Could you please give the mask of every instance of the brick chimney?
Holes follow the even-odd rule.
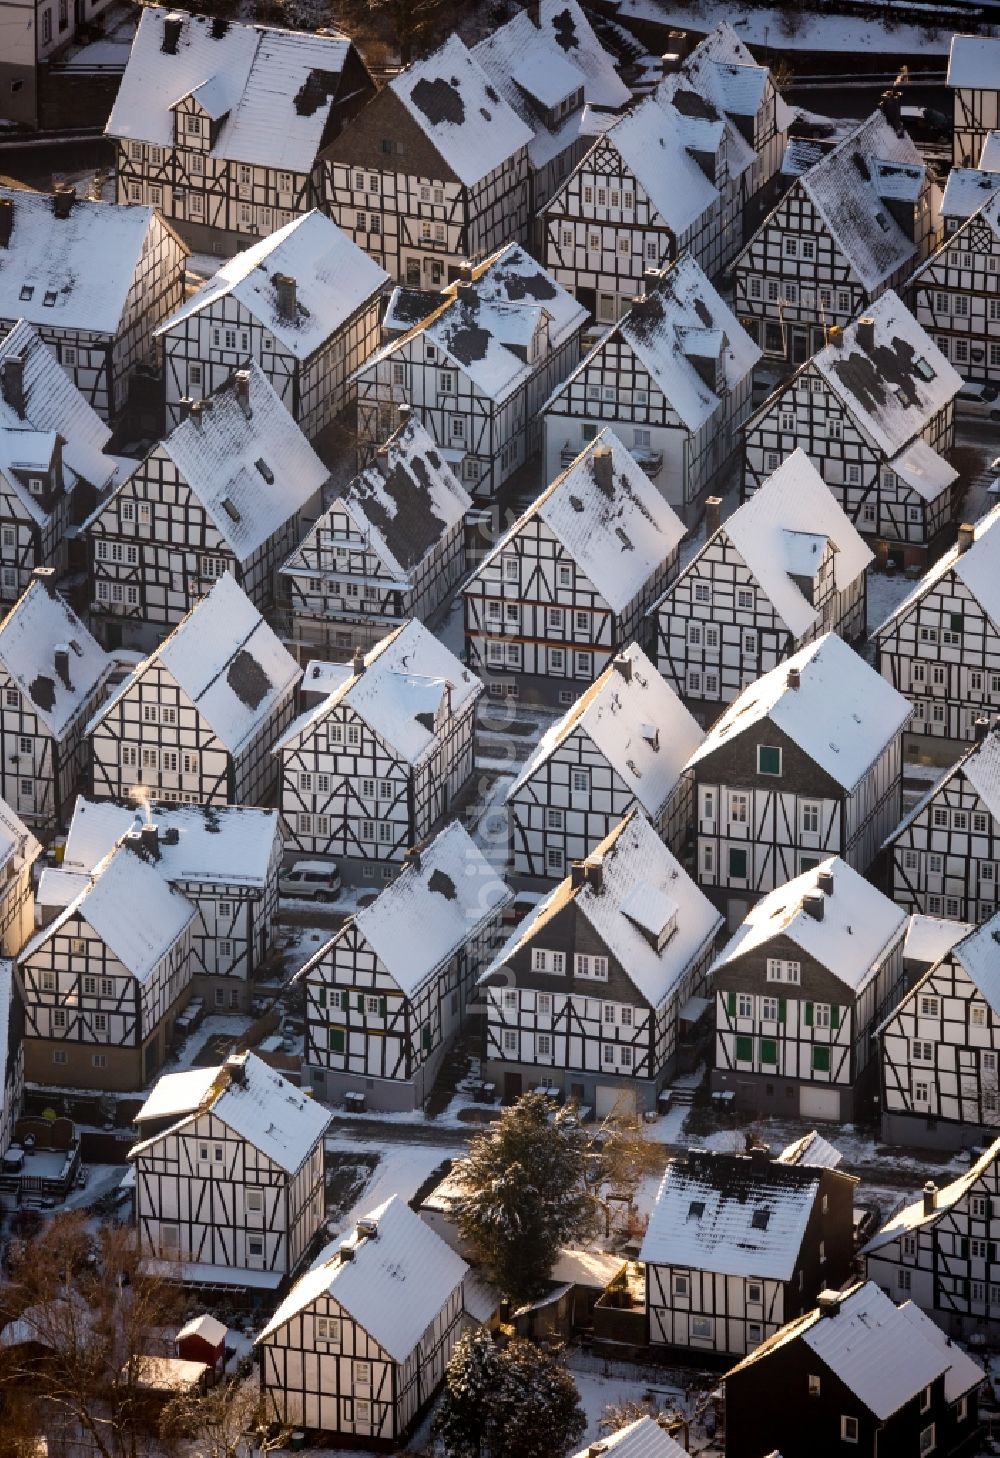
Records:
[[[278,273],[274,277],[273,282],[275,287],[277,311],[280,318],[287,321],[295,321],[297,317],[297,295],[296,280],[292,275]]]
[[[252,412],[250,404],[250,372],[246,370],[241,370],[234,373],[234,390],[237,401],[244,415],[247,419],[251,418]]]
[[[352,659],[352,672],[355,677],[360,676],[365,670],[365,656],[361,648],[357,647],[354,652]]]
[[[857,321],[855,328],[855,336],[859,347],[867,354],[871,354],[875,346],[875,320],[869,316],[864,316]]]
[[[64,220],[69,217],[76,200],[76,193],[74,188],[68,184],[62,183],[57,185],[52,196],[52,213],[58,219]]]
[[[53,599],[56,595],[56,573],[54,568],[37,566],[31,571],[31,582],[41,584]]]
[[[14,201],[9,198],[2,198],[0,202],[0,247],[7,248],[12,234],[14,215]]]
[[[24,384],[25,355],[10,355],[3,360],[0,372],[0,390],[6,403],[16,412],[19,418],[26,418],[26,398]]]
[[[817,877],[817,886],[819,890],[829,897],[833,894],[834,886],[834,877],[832,872],[828,870],[823,870],[818,872]]]
[[[633,660],[626,655],[621,655],[613,659],[613,665],[617,673],[627,682],[631,682],[633,674]]]
[[[177,53],[179,41],[183,25],[184,16],[176,12],[171,12],[164,17],[161,44],[161,50],[164,54],[173,55]]]
[[[825,912],[825,901],[821,892],[809,892],[803,897],[802,908],[806,913],[818,921],[823,921]]]
[[[786,686],[791,689],[798,690],[801,683],[800,670],[795,667],[788,667],[786,674]]]
[[[959,555],[963,554],[973,546],[975,541],[975,525],[968,523],[963,523],[959,525],[957,532],[957,550]]]
[[[937,1205],[938,1189],[933,1180],[928,1180],[923,1187],[923,1211],[925,1216],[929,1216],[936,1211]]]
[[[711,496],[706,499],[705,506],[705,518],[706,540],[711,539],[721,526],[721,515],[722,499],[716,496]]]
[[[603,443],[594,448],[592,455],[592,463],[594,476],[597,486],[603,493],[610,495],[613,490],[613,460],[611,448]]]

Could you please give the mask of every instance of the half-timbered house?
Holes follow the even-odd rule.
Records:
[[[69,186],[49,195],[0,187],[0,333],[6,333],[22,318],[35,328],[87,402],[105,421],[114,418],[125,405],[133,373],[155,357],[154,330],[181,302],[186,248],[154,207],[122,206],[79,199]]]
[[[443,290],[440,305],[401,336],[393,338],[358,372],[358,435],[362,459],[368,459],[399,424],[401,406],[409,404],[468,486],[473,496],[488,500],[540,447],[542,430],[538,415],[544,401],[577,365],[587,312],[517,244],[512,242],[477,266],[464,265],[462,280]]]
[[[491,694],[521,696],[567,704],[603,673],[616,654],[645,631],[646,613],[676,574],[684,526],[613,431],[607,429],[584,447],[501,538],[464,585],[466,661],[487,678]]]
[[[536,749],[506,795],[510,871],[529,886],[563,879],[572,863],[585,859],[633,806],[638,806],[672,853],[683,856],[692,825],[693,803],[691,784],[683,769],[704,735],[700,727],[637,644],[626,647],[566,713],[544,733]]]
[[[916,316],[964,380],[1000,382],[1000,190],[995,190],[937,249],[910,278],[906,289]]]
[[[887,881],[896,903],[909,911],[975,924],[992,919],[1000,902],[997,878],[1000,874],[1000,728],[991,729],[985,717],[977,728],[977,738],[908,813],[885,844]]]
[[[429,843],[410,853],[398,877],[372,904],[359,910],[305,965],[295,978],[304,985],[306,1013],[305,1066],[315,1093],[331,1103],[349,1092],[362,1094],[369,1108],[404,1110],[420,1109],[429,1095],[442,1062],[466,1018],[468,1001],[476,980],[499,948],[501,915],[512,895],[459,822],[452,821]]]
[[[939,207],[943,236],[946,240],[985,203],[1000,187],[1000,130],[986,132],[977,166],[953,166],[948,176]]]
[[[901,812],[902,736],[912,714],[911,705],[835,634],[829,633],[800,650],[743,691],[710,730],[688,765],[694,776],[698,882],[728,912],[732,929],[739,925],[750,906],[764,894],[837,854],[860,873],[865,873]]]
[[[113,664],[55,588],[53,568],[34,568],[30,585],[0,624],[0,795],[26,824],[51,830],[67,822],[75,795],[86,773],[89,755],[86,725],[103,697]]]
[[[648,268],[663,268],[685,251],[709,273],[716,271],[722,244],[722,203],[715,181],[715,154],[708,151],[706,164],[686,141],[680,112],[649,97],[600,135],[545,207],[538,224],[544,232],[543,258],[553,277],[570,289],[599,324],[612,324],[629,311]],[[744,166],[750,162],[746,145],[734,134]]]
[[[294,640],[299,650],[329,651],[371,647],[406,617],[426,621],[443,603],[465,574],[464,518],[473,503],[435,443],[417,419],[408,416],[347,489],[316,522],[279,570],[289,598]]]
[[[529,196],[528,146],[534,135],[454,32],[437,51],[396,75],[325,149],[326,209],[331,217],[399,281],[415,287],[439,287],[453,278],[462,261],[478,262],[509,243],[527,243]]]
[[[48,63],[58,57],[74,42],[83,42],[92,27],[103,31],[103,13],[112,8],[112,0],[84,0],[79,4],[70,5],[67,0],[19,0],[9,10],[0,68],[0,87],[3,97],[3,116],[8,126],[15,124],[22,128],[38,127],[43,95],[51,96]]]
[[[146,1086],[161,1068],[170,1049],[176,1021],[190,997],[192,925],[197,915],[193,904],[145,860],[123,844],[98,866],[82,892],[23,948],[16,963],[24,997],[26,1017],[25,1077],[42,1086],[137,1092]]]
[[[191,932],[192,993],[210,1010],[246,1011],[250,1002],[250,979],[271,950],[278,896],[277,883],[284,845],[278,811],[245,806],[147,805],[145,814],[136,815],[136,806],[107,800],[97,801],[79,797],[73,812],[58,874],[61,881],[88,876],[116,844],[124,843],[146,860],[190,900],[198,913]]]
[[[323,214],[315,210],[297,218],[228,261],[162,324],[155,335],[162,349],[168,428],[180,422],[187,402],[211,395],[251,359],[257,363],[305,435],[312,441],[353,399],[352,375],[380,344],[381,292],[388,278],[385,272]]]
[[[43,851],[38,840],[7,803],[0,799],[0,922],[0,959],[9,959],[16,956],[34,932],[34,893],[33,866]],[[0,1013],[7,997],[6,990],[0,984]],[[0,1049],[3,1045],[3,1032],[0,1028]]]
[[[24,1005],[13,961],[9,958],[0,958],[0,1159],[6,1153],[12,1142],[16,1123],[21,1113],[24,1088],[24,1032],[25,1026]]]
[[[629,104],[632,95],[616,70],[614,58],[604,49],[582,7],[573,0],[540,0],[520,10],[472,48],[471,55],[510,107],[533,133],[527,147],[529,170],[529,217],[533,217],[547,202],[589,146],[593,113],[615,113]]]
[[[615,1458],[681,1458],[685,1451],[677,1440],[666,1432],[653,1417],[646,1415],[628,1424],[600,1440],[599,1449],[602,1454],[611,1454]],[[573,1458],[594,1458],[590,1451],[594,1445],[590,1444]]]
[[[939,545],[951,526],[954,486],[958,473],[946,458],[954,443],[954,404],[962,381],[930,336],[890,289],[873,302],[863,317],[842,329],[830,330],[828,343],[784,384],[778,387],[748,422],[744,434],[744,495],[752,494],[791,450],[803,449],[854,526],[877,546],[880,558],[901,567],[923,562]]]
[[[791,1320],[725,1376],[726,1458],[755,1458],[770,1449],[787,1458],[840,1458],[846,1452],[865,1458],[892,1453],[951,1458],[975,1452],[979,1442],[978,1391],[986,1376],[981,1367],[955,1344],[911,1301],[898,1308],[873,1281],[841,1290],[820,1291],[815,1308]]]
[[[685,255],[647,280],[646,291],[546,401],[544,420],[546,472],[550,480],[605,425],[611,425],[665,497],[688,522],[699,514],[702,497],[736,449],[737,433],[750,411],[753,370],[761,353],[693,259]]]
[[[982,145],[989,132],[1000,127],[1000,40],[983,34],[956,34],[952,36],[946,84],[952,90],[953,120],[952,143],[952,161],[955,167],[972,167],[980,155]]]
[[[318,497],[330,475],[258,365],[250,363],[206,400],[193,402],[187,415],[85,523],[91,551],[92,609],[110,646],[150,647],[186,616],[224,574],[230,574],[256,609],[273,605],[277,569],[299,539],[301,511]]]
[[[899,286],[932,249],[935,224],[931,203],[931,182],[923,160],[903,126],[893,124],[878,110],[796,179],[735,260],[735,310],[742,324],[767,355],[798,366],[824,346],[832,325],[843,327],[886,289]]]
[[[913,1302],[951,1336],[967,1339],[988,1332],[1000,1316],[1000,1171],[1000,1140],[994,1139],[967,1170],[940,1190],[930,1178],[916,1199],[901,1206],[861,1251],[867,1278],[878,1283],[893,1300]]]
[[[910,700],[914,713],[908,732],[928,743],[937,741],[946,756],[951,743],[956,753],[975,736],[977,720],[1000,711],[1000,530],[993,531],[1000,519],[1000,507],[995,507],[974,524],[959,525],[956,545],[940,558],[873,634],[875,665],[883,677]]]
[[[754,906],[713,965],[712,977],[717,1009],[713,1089],[732,1094],[734,1106],[760,1112],[851,1122],[878,1090],[879,1071],[874,1032],[898,1001],[904,986],[903,941],[908,919],[903,911],[839,857],[832,857],[773,890]]]
[[[708,971],[722,919],[639,811],[634,809],[520,924],[480,980],[486,1008],[485,1070],[509,1101],[531,1086],[552,1087],[603,1117],[617,1107],[634,1111],[654,1109],[659,1092],[675,1072],[682,1042],[689,1030],[689,1000],[703,998],[708,986]]]
[[[650,611],[655,627],[657,664],[661,674],[702,723],[708,723],[745,688],[807,642],[830,630],[850,642],[864,637],[866,625],[866,574],[873,555],[826,487],[817,471],[801,450],[794,451],[764,482],[760,491],[721,524],[718,499],[710,497],[706,510],[706,543]]]
[[[743,1355],[771,1337],[784,1323],[809,1308],[822,1288],[839,1285],[850,1274],[853,1262],[853,1197],[856,1180],[835,1169],[775,1161],[766,1149],[740,1155],[693,1149],[667,1164],[638,1257],[645,1273],[649,1344],[688,1350],[693,1355]]]
[[[914,985],[879,1029],[881,1047],[883,1136],[892,1141],[932,1148],[953,1149],[994,1137],[1000,1132],[1000,981],[997,970],[997,939],[1000,934],[1000,918],[995,918],[958,939]]]
[[[207,805],[264,803],[274,790],[278,768],[273,749],[293,718],[295,689],[302,672],[229,573],[225,572],[160,646],[136,668],[87,727],[91,745],[92,785],[96,797],[116,799],[140,798]]]
[[[232,254],[321,203],[323,188],[321,151],[376,90],[354,43],[336,31],[302,32],[149,5],[145,7],[105,133],[115,143],[118,202],[145,202],[158,207],[196,250]]]
[[[283,1425],[307,1427],[356,1446],[399,1446],[440,1386],[451,1353],[466,1324],[464,1289],[467,1264],[395,1194],[360,1220],[337,1248],[299,1279],[257,1338],[262,1396],[268,1418]]]
[[[66,533],[72,516],[86,514],[93,504],[94,494],[108,488],[125,468],[106,449],[112,433],[80,393],[36,330],[21,320],[0,343],[0,602],[11,603],[26,589],[35,566],[50,566],[61,572],[67,565]]]
[[[473,771],[474,709],[483,689],[481,681],[417,620],[410,620],[366,653],[356,652],[349,674],[330,695],[298,717],[275,746],[281,773],[280,804],[288,830],[289,845],[309,854],[337,856],[342,875],[356,879],[391,880],[409,850],[436,829]]]
[[[163,1075],[136,1117],[140,1137],[129,1153],[135,1180],[134,1211],[139,1254],[155,1271],[191,1284],[246,1288],[260,1296],[277,1290],[303,1262],[325,1218],[325,1168],[323,1139],[330,1113],[252,1052],[231,1055],[223,1065]]]

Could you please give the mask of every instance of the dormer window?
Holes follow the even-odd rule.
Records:
[[[33,297],[34,287],[26,284],[21,287],[19,297],[21,301],[29,301]]]
[[[33,476],[28,478],[28,486],[29,492],[33,495],[40,496],[44,490],[44,482],[43,478]]]
[[[199,136],[202,132],[202,119],[200,115],[192,113],[187,115],[186,122],[186,131],[190,134]]]

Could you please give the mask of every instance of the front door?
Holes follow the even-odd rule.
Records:
[[[515,1102],[521,1095],[523,1082],[521,1072],[504,1071],[504,1102],[509,1104]]]

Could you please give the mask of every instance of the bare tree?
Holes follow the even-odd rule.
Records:
[[[224,1383],[204,1393],[181,1394],[165,1406],[161,1419],[159,1435],[169,1443],[185,1439],[195,1441],[198,1458],[249,1458],[250,1453],[263,1454],[285,1446],[289,1437],[289,1429],[268,1433],[268,1420],[259,1389],[251,1378],[243,1378]]]

